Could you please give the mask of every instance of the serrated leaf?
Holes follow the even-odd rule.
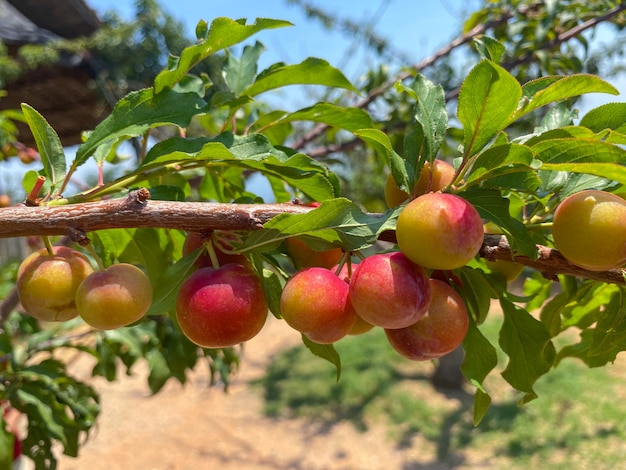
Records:
[[[252,127],[252,130],[258,130],[262,129],[264,133],[266,128],[291,122],[298,121],[307,121],[321,123],[334,127],[347,130],[352,132],[360,129],[373,128],[373,122],[368,113],[361,109],[341,106],[331,103],[324,103],[322,102],[310,107],[304,108],[294,112],[278,111],[266,114],[258,119]]]
[[[597,133],[607,129],[610,129],[626,135],[626,103],[608,103],[592,109],[585,114],[578,125],[588,128]]]
[[[193,271],[197,260],[201,253],[199,249],[181,258],[174,264],[168,267],[162,275],[153,285],[153,298],[151,306],[146,315],[162,315],[168,313],[174,312],[177,296],[181,285]]]
[[[484,417],[488,410],[491,403],[491,397],[485,392],[479,388],[477,388],[474,398],[473,411],[473,422],[474,426],[478,426]]]
[[[448,117],[446,106],[445,94],[442,85],[436,85],[419,73],[410,86],[417,93],[417,101],[414,105],[413,114],[413,118],[415,122],[419,127],[423,136],[422,157],[431,162],[436,156],[445,137],[448,121]],[[420,155],[405,155],[407,160],[415,159]],[[418,166],[413,161],[412,165],[415,169]]]
[[[318,239],[340,247],[347,251],[356,251],[370,246],[375,243],[381,231],[394,229],[396,220],[400,212],[399,208],[387,212],[381,215],[374,215],[363,213],[357,205],[343,197],[323,202],[319,207],[305,214],[280,214],[266,223],[264,229],[251,233],[241,245],[237,247],[238,251],[252,251],[263,252],[278,245],[288,237],[300,235],[305,235],[311,238]]]
[[[609,179],[626,185],[626,168],[623,164],[626,159],[626,150],[619,146],[595,140],[577,139],[552,139],[539,142],[531,147],[537,159],[543,161],[541,169],[546,170],[585,173]]]
[[[576,74],[567,76],[554,76],[542,77],[525,83],[522,88],[523,94],[523,100],[522,105],[511,118],[511,122],[518,119],[536,109],[551,103],[588,93],[606,93],[615,95],[619,94],[618,90],[612,85],[596,76],[588,74]]]
[[[594,334],[593,341],[589,350],[589,355],[592,359],[596,356],[611,357],[615,357],[617,353],[626,349],[626,298],[624,288],[621,288],[611,299],[611,301],[605,306],[594,330]]]
[[[522,401],[524,403],[537,397],[533,388],[534,383],[552,367],[555,355],[555,350],[549,333],[545,325],[531,315],[524,309],[501,297],[500,302],[504,316],[504,321],[500,331],[499,344],[509,358],[507,366],[501,374],[509,384],[526,394]]]
[[[74,170],[85,162],[96,150],[100,145],[113,145],[118,139],[140,136],[153,127],[169,124],[185,127],[189,124],[191,118],[205,110],[207,103],[194,92],[181,93],[168,89],[155,96],[153,89],[144,89],[132,92],[118,102],[109,116],[104,120],[90,133],[88,138],[78,149],[70,170]]]
[[[316,356],[326,360],[335,366],[337,373],[336,380],[339,381],[341,376],[341,360],[339,355],[336,350],[332,344],[321,344],[313,342],[304,335],[302,335],[302,339],[303,343],[307,348],[310,351]]]
[[[498,359],[494,346],[486,339],[473,320],[470,320],[470,326],[467,334],[463,342],[463,346],[465,351],[465,358],[463,363],[461,369],[465,377],[472,382],[481,384],[492,370],[497,366]]]
[[[273,66],[271,69],[261,72],[253,84],[243,90],[242,94],[249,96],[255,96],[265,92],[286,86],[293,85],[318,85],[336,88],[342,88],[358,94],[358,91],[343,74],[340,70],[330,65],[327,61],[317,58],[308,58],[298,64]]]
[[[466,183],[468,186],[492,178],[507,174],[526,171],[530,169],[534,158],[533,153],[530,148],[519,144],[508,144],[491,147],[480,154],[473,163],[471,170],[467,177]]]
[[[198,44],[185,48],[179,58],[172,58],[167,69],[159,73],[155,79],[155,92],[159,93],[166,88],[171,88],[186,76],[191,69],[208,57],[216,52],[233,46],[245,40],[251,36],[263,30],[277,28],[292,25],[288,21],[259,18],[252,25],[247,25],[241,20],[237,21],[227,18],[221,17],[214,19],[205,35],[206,28],[202,28],[201,32],[203,40]]]
[[[472,69],[462,84],[459,95],[457,116],[463,127],[465,135],[464,140],[464,152],[467,157],[477,153],[502,130],[511,122],[511,116],[517,108],[522,94],[522,87],[510,73],[498,65],[484,59]]]
[[[468,267],[464,267],[459,272],[463,287],[463,295],[467,305],[470,314],[475,322],[480,325],[485,319],[490,309],[491,299],[499,297],[498,289],[482,270]]]
[[[253,82],[257,71],[257,63],[260,56],[265,50],[265,46],[258,41],[252,46],[245,46],[242,53],[241,58],[237,58],[230,53],[227,54],[227,58],[224,64],[223,73],[225,81],[231,91],[238,97],[243,90]]]
[[[498,63],[503,55],[507,51],[504,45],[498,41],[488,36],[480,35],[473,38],[474,45],[481,56],[493,62]]]
[[[162,388],[171,376],[171,373],[165,357],[159,348],[152,348],[146,352],[146,359],[148,366],[149,373],[148,378],[148,383],[151,393],[154,394],[161,390]]]
[[[192,164],[199,166],[202,162],[216,164],[226,164],[258,171],[266,175],[281,179],[293,187],[298,189],[313,200],[323,200],[336,197],[340,190],[338,178],[323,164],[306,155],[298,153],[290,156],[274,148],[264,136],[257,134],[246,136],[236,136],[226,133],[214,139],[192,139],[172,138],[155,145],[147,155],[144,163],[136,172],[140,173],[167,164],[175,163],[180,166]]]
[[[37,146],[46,177],[50,180],[52,190],[63,181],[66,175],[66,160],[63,146],[57,133],[39,112],[24,102],[21,106],[24,117],[31,131]]]
[[[510,236],[508,240],[512,248],[517,254],[526,256],[532,259],[537,257],[537,248],[535,242],[525,228],[524,224],[510,215],[508,199],[504,198],[499,191],[491,189],[471,189],[467,191],[459,193],[459,195],[469,201],[477,210],[481,217],[493,222],[498,226],[503,228]]]

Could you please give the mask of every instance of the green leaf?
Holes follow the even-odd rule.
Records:
[[[92,370],[92,374],[95,376],[101,376],[111,382],[117,379],[117,357],[105,335],[97,335],[96,342],[96,353],[98,361]]]
[[[118,102],[110,115],[97,126],[82,145],[78,149],[71,170],[72,171],[86,161],[96,150],[100,145],[112,145],[120,139],[124,138],[140,136],[153,127],[169,124],[187,127],[192,117],[204,111],[207,105],[195,92],[180,93],[172,90],[166,90],[156,96],[151,88],[132,92]]]
[[[42,115],[29,105],[23,103],[21,106],[24,116],[34,138],[39,152],[45,175],[50,181],[53,191],[57,184],[61,183],[64,179],[66,175],[66,161],[63,146],[58,135]]]
[[[323,202],[319,207],[305,214],[280,214],[266,223],[263,230],[253,232],[246,238],[242,245],[237,247],[237,251],[252,251],[263,252],[278,245],[287,238],[298,235],[305,235],[311,238],[318,239],[340,247],[347,251],[354,251],[366,248],[375,243],[381,231],[394,229],[400,209],[391,210],[381,215],[372,215],[363,213],[357,205],[343,197]]]
[[[3,416],[0,416],[0,468],[5,469],[9,469],[13,468],[13,450],[15,437],[14,434],[7,429],[7,423]]]
[[[461,369],[465,377],[477,388],[474,400],[474,408],[473,417],[474,425],[478,425],[484,416],[491,403],[491,399],[485,390],[482,384],[486,377],[496,366],[498,361],[496,351],[493,345],[488,341],[477,327],[474,321],[470,317],[470,325],[466,336],[463,342],[463,346],[465,351],[465,357]]]
[[[619,94],[618,90],[612,85],[596,76],[587,74],[577,74],[566,76],[554,76],[542,77],[525,83],[522,88],[523,94],[523,100],[522,105],[511,118],[510,123],[538,108],[554,102],[561,101],[573,97],[588,93],[607,93],[615,95]]]
[[[511,116],[517,108],[522,94],[522,88],[515,78],[503,68],[487,60],[483,60],[472,69],[462,84],[458,100],[458,119],[462,123],[465,135],[464,140],[464,154],[468,157],[477,153],[502,130],[511,122]]]
[[[525,403],[537,397],[533,387],[536,380],[550,370],[554,361],[555,352],[549,332],[543,323],[533,317],[524,309],[501,297],[500,303],[504,314],[504,320],[500,333],[499,342],[502,349],[509,357],[508,363],[502,375],[509,384],[526,394],[521,401]]]
[[[201,250],[197,250],[179,259],[175,264],[171,265],[153,285],[153,298],[151,306],[146,315],[162,315],[168,313],[174,312],[175,308],[176,300],[180,287],[186,278],[194,271],[197,258],[201,255]]]
[[[498,41],[490,37],[482,35],[480,35],[473,38],[473,42],[476,49],[482,57],[491,61],[495,63],[498,63],[506,51],[506,49],[504,45]]]
[[[470,326],[467,334],[463,342],[463,346],[465,351],[465,358],[461,368],[465,377],[473,383],[481,384],[492,370],[496,367],[498,361],[496,351],[493,345],[484,336],[474,321],[470,319]]]
[[[626,103],[608,103],[590,110],[581,120],[579,125],[587,128],[597,133],[607,129],[610,129],[626,135]]]
[[[530,148],[519,144],[509,144],[491,147],[480,154],[473,163],[470,172],[467,176],[466,183],[468,186],[485,180],[491,178],[511,173],[526,171],[530,169],[534,158],[533,153]]]
[[[626,150],[619,146],[600,141],[583,139],[554,139],[541,141],[531,147],[537,159],[543,162],[541,168],[545,170],[585,173],[613,180],[622,184],[626,184],[626,167],[623,163],[626,159]]]
[[[617,354],[626,349],[626,293],[623,287],[612,298],[610,302],[605,306],[594,330],[593,342],[590,347],[589,356],[595,362],[599,362],[597,358],[601,357],[603,358],[612,357],[611,362],[613,362]]]
[[[459,275],[462,281],[463,289],[463,296],[466,302],[470,315],[475,322],[479,325],[484,321],[490,309],[491,303],[491,299],[499,298],[498,287],[494,283],[481,269],[475,269],[466,266],[459,271]]]
[[[238,97],[244,89],[253,83],[257,70],[257,63],[261,53],[265,51],[264,45],[257,41],[254,46],[245,46],[240,59],[235,57],[229,52],[223,68],[224,79],[230,90]]]
[[[446,108],[445,94],[442,85],[436,85],[422,75],[418,74],[410,87],[417,93],[417,100],[414,106],[413,113],[414,125],[420,129],[417,132],[421,135],[423,139],[420,153],[422,158],[432,162],[436,156],[445,137],[448,121],[448,116]],[[412,152],[411,154],[406,154],[407,163],[414,169],[414,179],[418,178],[417,171],[419,171],[416,160],[421,156]]]
[[[526,229],[523,223],[510,215],[509,204],[509,200],[503,197],[499,190],[488,189],[472,189],[457,194],[464,198],[474,205],[481,217],[493,222],[507,232],[509,242],[512,248],[517,254],[526,256],[532,259],[536,258],[538,254],[535,242]]]
[[[491,403],[491,397],[485,392],[479,388],[477,388],[474,398],[473,411],[473,422],[474,426],[478,426],[484,417]]]
[[[341,106],[331,103],[325,103],[321,102],[309,107],[290,113],[283,111],[276,111],[265,115],[259,118],[252,127],[252,131],[265,131],[266,128],[296,121],[306,121],[322,123],[332,127],[343,129],[353,132],[361,129],[372,128],[374,124],[368,113],[361,109]]]
[[[159,73],[155,79],[155,92],[159,93],[166,88],[172,88],[187,75],[192,68],[205,59],[216,52],[233,46],[245,40],[251,36],[263,30],[287,26],[292,24],[286,21],[260,18],[250,25],[246,25],[244,20],[237,21],[227,18],[219,17],[212,22],[206,35],[202,32],[203,41],[198,44],[185,48],[178,59],[173,57],[167,69]]]
[[[152,348],[146,352],[146,359],[149,371],[148,380],[148,384],[152,394],[154,394],[161,390],[162,388],[172,375],[169,368],[165,357],[159,348]]]
[[[326,360],[332,364],[336,367],[337,375],[337,383],[340,379],[341,375],[341,360],[339,355],[336,350],[332,344],[319,344],[314,342],[309,339],[304,335],[302,335],[302,340],[304,345],[316,356]]]
[[[142,173],[160,167],[166,164],[182,166],[189,164],[199,166],[203,163],[236,166],[258,171],[266,175],[281,179],[293,187],[298,189],[313,200],[323,200],[335,197],[339,194],[339,182],[336,176],[323,164],[306,155],[297,153],[290,156],[274,148],[264,136],[257,134],[245,136],[235,136],[229,133],[225,133],[214,139],[185,139],[177,137],[166,140],[154,146],[146,157],[144,163],[135,173]]]
[[[319,85],[345,89],[358,94],[358,91],[343,74],[343,73],[331,65],[325,60],[317,58],[307,58],[302,63],[291,65],[287,65],[277,64],[269,69],[261,72],[254,83],[248,87],[243,92],[244,95],[253,96],[278,88],[290,85]]]

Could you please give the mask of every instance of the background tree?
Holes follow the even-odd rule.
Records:
[[[285,26],[283,21],[265,20],[250,24],[223,19],[197,25],[197,41],[187,47],[152,1],[139,3],[146,27],[141,32],[110,17],[111,33],[59,48],[98,46],[104,60],[117,62],[106,40],[115,36],[137,39],[146,59],[136,74],[123,63],[108,76],[117,92],[135,88],[135,80],[148,84],[122,97],[109,117],[90,133],[69,162],[55,133],[38,112],[25,104],[23,114],[35,136],[43,167],[25,174],[26,204],[0,210],[0,237],[36,235],[51,241],[75,242],[104,267],[123,262],[142,266],[156,294],[145,318],[128,329],[93,330],[78,319],[50,326],[15,311],[15,296],[9,293],[2,304],[2,392],[5,403],[29,417],[23,450],[42,467],[54,467],[53,442],[60,441],[66,454],[73,455],[98,416],[98,396],[89,386],[72,379],[53,352],[63,347],[89,352],[99,361],[92,372],[115,381],[119,366],[129,372],[137,361],[147,361],[150,387],[156,394],[171,377],[184,384],[189,370],[206,362],[213,380],[225,383],[238,363],[237,346],[218,349],[197,347],[177,328],[174,312],[178,288],[194,268],[201,251],[184,252],[185,231],[204,232],[210,254],[216,245],[244,255],[262,279],[270,311],[280,317],[279,293],[296,268],[285,247],[286,239],[301,237],[319,252],[338,247],[349,254],[375,251],[379,241],[395,242],[396,221],[403,207],[376,214],[365,212],[362,207],[382,211],[382,189],[388,167],[400,189],[413,193],[423,166],[441,156],[456,161],[455,180],[446,190],[460,195],[505,233],[485,237],[480,256],[461,268],[432,274],[458,289],[464,296],[470,319],[463,372],[476,388],[475,421],[479,423],[491,400],[482,383],[494,366],[496,346],[510,358],[502,377],[521,392],[523,403],[536,397],[532,384],[565,357],[578,357],[592,367],[608,363],[623,349],[623,276],[621,270],[595,271],[575,266],[555,252],[549,227],[557,205],[570,194],[589,188],[617,192],[624,183],[622,128],[626,112],[618,103],[610,108],[612,120],[606,124],[606,108],[593,110],[575,127],[573,99],[589,92],[615,93],[614,87],[596,77],[580,74],[527,82],[553,71],[584,71],[583,64],[599,68],[600,60],[571,57],[570,41],[585,42],[579,34],[603,21],[621,28],[622,4],[601,1],[592,9],[573,1],[558,6],[521,2],[490,4],[470,17],[464,33],[436,55],[408,69],[371,71],[357,88],[330,64],[317,59],[256,70],[262,44],[249,43],[236,54],[230,49],[264,29]],[[263,104],[262,93],[291,84],[322,85],[334,90],[310,107],[289,113]],[[167,130],[155,146],[141,145],[137,164],[111,179],[104,177],[104,165],[115,164],[118,145],[128,138],[144,139],[163,127]],[[534,269],[525,298],[508,293],[505,281],[482,260],[512,259]],[[505,315],[499,345],[493,345],[479,332],[493,298],[499,300]],[[74,194],[66,194],[67,185],[78,167],[92,158],[97,164],[97,183]],[[265,204],[246,183],[250,173],[260,173],[269,181],[276,204]],[[470,73],[461,74],[446,57],[465,44],[475,52]],[[332,345],[313,342],[303,335],[306,347],[336,365],[339,377],[342,364]],[[556,351],[552,339],[571,326],[581,330],[581,340]],[[181,48],[167,64],[150,55],[166,43]],[[549,297],[554,280],[565,288],[556,298]],[[425,74],[429,69],[446,83],[438,85]],[[290,202],[294,200],[322,203],[318,208]],[[14,280],[16,265],[6,267],[6,276]],[[5,452],[13,437],[4,429]],[[541,308],[539,321],[527,312]],[[540,35],[538,25],[552,25]]]

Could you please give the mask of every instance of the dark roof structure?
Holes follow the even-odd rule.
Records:
[[[81,143],[81,131],[93,128],[108,113],[109,108],[96,87],[97,64],[89,54],[85,54],[63,55],[57,63],[40,67],[22,74],[19,78],[6,84],[7,96],[0,101],[0,109],[19,108],[24,101],[40,112],[57,132],[65,146]],[[6,44],[10,55],[16,54],[19,47],[29,44],[40,44],[64,38],[71,39],[90,35],[100,27],[101,23],[97,16],[83,0],[0,0],[0,40]],[[31,146],[35,143],[27,126],[20,126],[20,141]]]

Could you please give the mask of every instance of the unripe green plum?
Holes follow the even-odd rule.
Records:
[[[616,195],[597,190],[585,190],[569,196],[560,203],[555,212],[553,221],[552,232],[555,246],[566,259],[577,266],[594,271],[602,271],[622,267],[626,262],[626,201]]]
[[[427,193],[411,201],[402,211],[398,219],[396,229],[396,238],[401,251],[415,263],[429,269],[450,270],[462,267],[466,264],[477,254],[483,243],[484,233],[482,221],[476,209],[466,200],[456,195],[444,193]]]
[[[454,167],[445,161],[435,159],[434,166],[431,177],[430,167],[430,163],[426,161],[422,168],[419,178],[415,185],[414,191],[415,197],[429,192],[433,192],[440,191],[450,185],[454,179],[455,173]],[[398,187],[390,173],[386,179],[385,190],[385,200],[389,208],[397,207],[409,198],[409,194]]]
[[[281,295],[280,301],[281,313],[283,318],[289,326],[302,333],[312,341],[322,344],[328,344],[338,341],[349,333],[356,321],[356,314],[349,300],[349,288],[347,283],[338,277],[329,269],[317,267],[311,267],[298,272],[288,280]]]
[[[223,348],[237,345],[251,339],[261,331],[267,319],[268,307],[261,281],[253,271],[243,265],[235,264],[228,264],[216,269],[209,267],[199,269],[183,282],[176,299],[176,316],[181,330],[189,340],[204,348]]]
[[[95,328],[103,330],[114,329],[129,325],[141,319],[151,306],[153,291],[150,281],[146,274],[136,266],[124,263],[109,266],[106,270],[93,272],[80,285],[76,294],[76,304],[79,315],[86,323]]]
[[[219,266],[222,266],[231,263],[243,265],[251,269],[250,261],[244,255],[227,253],[220,249],[219,245],[214,244],[214,249]],[[202,236],[203,235],[197,232],[189,232],[186,236],[182,251],[183,256],[187,255],[199,248],[203,246],[204,241]],[[207,267],[213,267],[211,259],[205,248],[196,261],[195,266],[197,269]]]
[[[53,249],[54,254],[50,255],[47,249],[42,249],[31,254],[23,260],[18,270],[17,277],[17,289],[21,305],[28,314],[42,321],[65,321],[74,318],[78,315],[75,299],[78,288],[85,278],[92,273],[93,269],[87,257],[71,248],[56,245]]]
[[[467,308],[462,298],[451,286],[444,282],[436,279],[430,279],[431,299],[427,314],[417,322],[405,328],[397,329],[386,329],[385,333],[390,344],[400,355],[409,359],[419,361],[436,359],[456,349],[462,342],[468,330],[469,322]]]
[[[403,328],[416,322],[425,315],[430,299],[430,290],[427,273],[423,268],[411,262],[406,256],[399,252],[370,255],[360,263],[355,270],[350,281],[350,299],[358,315],[367,322],[373,325],[385,328]]]

